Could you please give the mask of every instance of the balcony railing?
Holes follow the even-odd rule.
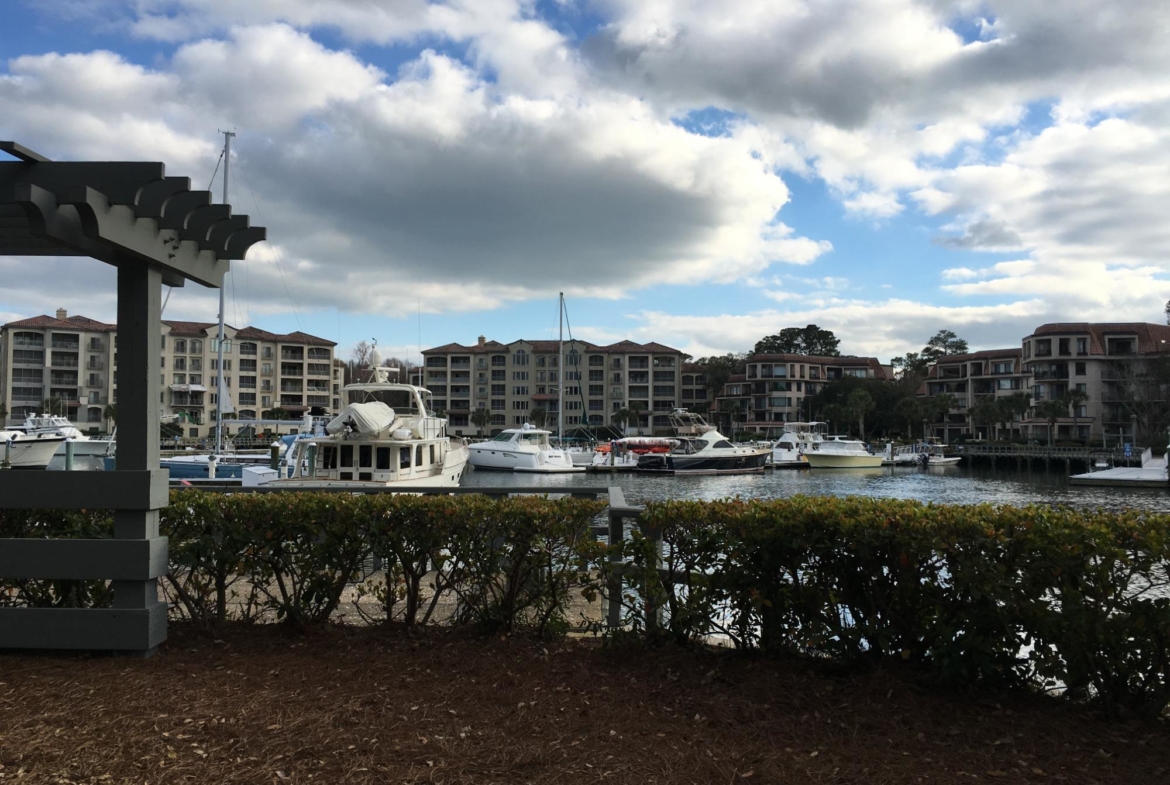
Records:
[[[31,339],[18,337],[13,339],[13,345],[16,347],[23,347],[41,349],[44,347],[44,343],[42,339]]]
[[[80,344],[76,342],[70,342],[55,340],[51,341],[51,348],[76,352],[79,351]]]
[[[76,357],[65,357],[54,355],[49,362],[52,367],[71,368],[78,368],[78,361]]]

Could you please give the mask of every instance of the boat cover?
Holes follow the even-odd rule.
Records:
[[[376,434],[390,427],[394,422],[396,417],[393,408],[382,402],[370,402],[366,403],[351,403],[336,417],[327,424],[325,429],[328,434],[335,434],[344,432],[346,425],[351,425],[355,431],[364,434]]]

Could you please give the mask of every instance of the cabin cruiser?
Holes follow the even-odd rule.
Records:
[[[616,439],[598,446],[594,454],[592,466],[596,468],[604,468],[628,470],[636,468],[640,457],[647,454],[667,454],[681,443],[676,438],[644,437],[635,436]]]
[[[550,440],[551,432],[526,423],[520,428],[504,430],[490,440],[470,445],[470,463],[478,469],[482,469],[539,473],[557,473],[585,471],[584,465],[575,465],[567,451],[552,446]]]
[[[872,454],[863,442],[840,436],[833,436],[812,445],[804,454],[811,468],[874,468],[881,467],[883,459],[881,455]]]
[[[784,432],[771,446],[772,453],[771,464],[777,468],[808,468],[809,465],[803,454],[815,444],[823,441],[826,428],[826,424],[822,422],[789,422],[784,424]]]
[[[915,444],[896,447],[891,443],[887,444],[882,456],[882,465],[889,466],[908,466],[917,467],[955,465],[961,461],[961,457],[946,454],[944,445],[931,442],[921,442]]]
[[[51,414],[29,414],[21,426],[9,429],[32,435],[62,436],[62,442],[58,448],[58,454],[65,456],[65,440],[73,444],[73,456],[78,457],[105,456],[114,454],[115,441],[113,437],[101,439],[88,436],[82,432],[65,417]]]
[[[434,414],[430,405],[430,392],[424,388],[390,381],[390,375],[399,369],[378,367],[379,360],[371,362],[370,381],[347,385],[341,389],[344,410],[324,426],[324,436],[295,440],[291,476],[272,480],[267,487],[287,489],[326,487],[363,489],[373,487],[457,487],[469,461],[469,451],[462,439],[446,436],[447,420]]]
[[[3,451],[2,460],[8,464],[6,468],[17,469],[46,469],[59,448],[63,446],[66,440],[65,436],[52,433],[38,433],[32,434],[17,430],[2,430],[0,434],[0,447]]]
[[[727,438],[712,427],[700,435],[674,438],[675,445],[668,453],[654,452],[639,456],[636,468],[639,472],[667,474],[731,474],[762,473],[772,450],[767,447],[734,446]]]

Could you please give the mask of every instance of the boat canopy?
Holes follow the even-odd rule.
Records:
[[[325,429],[328,434],[335,434],[343,432],[348,425],[358,432],[364,434],[376,434],[390,427],[396,417],[394,410],[388,405],[379,401],[367,403],[349,403],[343,411],[326,425]]]

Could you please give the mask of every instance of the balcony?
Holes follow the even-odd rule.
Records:
[[[68,368],[77,368],[79,364],[76,356],[70,355],[60,355],[55,353],[51,356],[50,363],[51,367]]]
[[[310,361],[324,361],[328,362],[331,358],[331,353],[329,349],[323,348],[309,348],[308,351],[307,356]]]
[[[329,407],[329,396],[321,396],[309,395],[306,400],[308,406]]]
[[[296,395],[280,395],[280,407],[288,407],[293,406],[300,407],[304,405],[302,396]]]
[[[51,348],[75,352],[79,351],[80,346],[79,342],[71,342],[59,340],[51,340]]]
[[[44,349],[44,344],[43,339],[39,338],[34,339],[28,338],[17,337],[13,339],[13,346],[16,347],[40,349]]]
[[[106,348],[104,342],[97,340],[91,340],[87,346],[87,351],[92,352],[105,352]]]
[[[286,382],[281,382],[280,389],[281,393],[301,393],[305,390],[300,382]]]
[[[79,386],[78,379],[76,374],[61,375],[57,374],[50,374],[50,385],[56,387],[75,387]]]
[[[247,344],[241,343],[239,346],[238,353],[242,356],[257,356],[257,347],[253,344]]]
[[[102,358],[94,357],[90,357],[86,365],[86,369],[96,371],[105,369],[105,363]]]
[[[304,360],[304,352],[300,349],[295,349],[283,348],[281,351],[281,360],[297,361],[299,362]]]

